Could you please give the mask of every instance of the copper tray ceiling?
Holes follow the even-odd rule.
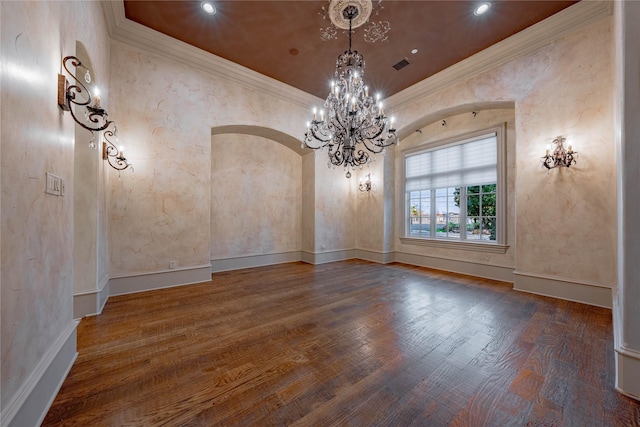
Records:
[[[127,18],[199,48],[322,98],[326,97],[334,70],[336,57],[348,48],[348,36],[339,29],[336,40],[321,41],[320,29],[331,24],[329,19],[324,19],[319,13],[327,1],[214,1],[217,11],[216,15],[208,15],[201,10],[200,1],[125,1],[124,5]],[[473,12],[479,1],[415,1],[383,0],[379,14],[372,13],[369,22],[388,21],[391,29],[387,40],[369,44],[363,40],[363,29],[366,25],[355,30],[353,37],[353,49],[363,54],[366,62],[365,80],[371,89],[388,97],[576,3],[576,1],[528,1],[524,0],[494,1],[486,14],[476,17]],[[405,58],[410,64],[398,70],[392,67]],[[415,54],[411,53],[412,48],[419,51]]]

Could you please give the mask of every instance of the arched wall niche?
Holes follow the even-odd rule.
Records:
[[[516,257],[515,237],[516,225],[515,205],[516,165],[516,111],[514,102],[484,102],[454,106],[430,113],[413,122],[415,126],[396,149],[394,169],[395,199],[394,206],[395,250],[400,259],[404,256],[436,257],[454,263],[471,263],[472,268],[476,265],[485,265],[496,266],[500,274],[504,274],[504,280],[509,279],[511,270],[515,267]],[[422,148],[427,148],[443,141],[464,137],[497,126],[504,126],[505,147],[504,168],[506,188],[504,192],[505,214],[505,244],[509,246],[505,253],[485,253],[474,251],[464,251],[450,247],[414,245],[400,240],[405,234],[406,202],[404,184],[404,152]],[[482,275],[480,271],[468,270],[474,274]]]
[[[301,140],[281,131],[271,128],[253,125],[238,125],[228,125],[215,127],[211,129],[211,135],[232,134],[240,134],[257,136],[272,140],[281,144],[297,153],[301,156],[312,153],[312,150],[306,150],[301,147]]]
[[[244,125],[229,125],[211,128],[211,262],[214,270],[233,269],[234,261],[246,263],[248,258],[254,258],[260,264],[265,264],[299,259],[302,243],[302,190],[303,186],[302,157],[307,152],[301,149],[299,140],[281,131],[260,126]]]
[[[479,102],[463,104],[450,107],[426,114],[404,126],[398,131],[401,141],[415,132],[436,122],[439,122],[450,117],[466,113],[479,112],[486,110],[515,109],[515,101],[487,101],[483,102]]]

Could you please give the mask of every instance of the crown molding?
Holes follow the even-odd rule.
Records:
[[[289,102],[307,109],[311,105],[317,104],[323,101],[315,96],[230,61],[144,26],[126,18],[122,0],[111,1],[105,0],[102,4],[109,35],[113,39],[144,50],[187,65],[214,76],[223,78],[248,88]]]
[[[583,0],[566,9],[478,53],[455,64],[450,67],[387,98],[386,103],[396,109],[402,108],[419,98],[432,94],[476,74],[492,69],[536,50],[564,36],[613,13],[613,2],[606,0]],[[110,38],[188,65],[206,73],[234,82],[250,89],[258,91],[305,108],[323,101],[315,96],[178,40],[130,20],[125,17],[123,0],[107,1],[102,2]]]
[[[471,56],[422,81],[387,98],[386,103],[396,109],[401,108],[420,98],[434,93],[477,74],[502,65],[519,57],[530,53],[564,36],[613,13],[613,2],[606,0],[583,0],[526,29]]]

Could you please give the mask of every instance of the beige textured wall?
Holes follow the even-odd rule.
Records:
[[[384,250],[385,211],[384,206],[385,201],[384,197],[385,193],[385,173],[384,169],[385,157],[378,155],[375,162],[371,163],[371,165],[360,170],[353,179],[359,185],[360,179],[367,180],[366,174],[371,174],[372,189],[368,192],[362,192],[358,190],[356,193],[357,238],[356,243],[356,248],[379,252]]]
[[[233,257],[301,251],[302,159],[300,155],[278,142],[252,135],[224,134],[212,136],[211,209],[211,259],[221,259]]]
[[[76,52],[76,40],[80,40],[91,54],[94,67],[99,75],[108,77],[109,48],[106,28],[100,4],[93,2],[0,2],[2,71],[1,88],[1,182],[1,227],[2,231],[1,260],[1,408],[5,411],[46,354],[63,334],[73,327],[72,315],[73,273],[74,123],[69,114],[60,111],[55,101],[57,96],[57,75],[61,70],[61,59]],[[65,179],[66,193],[64,197],[45,195],[45,172],[51,172]],[[105,87],[103,99],[107,102],[110,91]]]
[[[537,50],[489,71],[481,73],[432,95],[417,100],[396,113],[403,123],[414,123],[424,116],[460,106],[499,101],[515,101],[515,193],[508,196],[515,201],[515,241],[517,252],[514,268],[519,272],[593,282],[609,286],[615,284],[616,197],[613,132],[613,63],[612,18],[605,18]],[[557,135],[564,135],[580,154],[577,165],[570,169],[554,170],[547,174],[540,166],[539,162],[547,144]],[[509,265],[512,261],[507,257],[501,260],[482,260],[487,262]],[[449,257],[466,259],[470,252],[462,254],[448,253]]]
[[[302,156],[302,238],[302,250],[311,253],[315,252],[315,181],[314,177],[315,173],[315,155],[313,152]]]
[[[325,150],[314,153],[315,175],[315,252],[325,252],[339,250],[354,249],[356,245],[357,228],[356,217],[356,199],[357,193],[356,184],[357,173],[352,172],[353,176],[348,180],[345,176],[345,172],[342,167],[328,168],[327,164],[328,158]]]
[[[110,175],[109,234],[110,276],[117,276],[168,270],[170,261],[176,261],[178,268],[207,265],[210,261],[211,241],[211,177],[212,171],[211,130],[223,126],[244,126],[276,130],[282,134],[300,138],[308,117],[308,109],[206,73],[114,40],[112,47],[112,86],[116,92],[113,113],[119,122],[120,139],[126,147],[128,157],[134,164],[136,172]],[[243,250],[256,250],[240,244],[229,252],[240,256]],[[273,247],[294,247],[278,241]],[[221,255],[222,251],[216,247],[216,254]],[[266,181],[261,184],[266,187],[270,184]]]

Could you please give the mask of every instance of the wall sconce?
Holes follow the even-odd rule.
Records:
[[[576,157],[577,152],[572,150],[572,146],[570,144],[566,150],[564,147],[565,137],[559,136],[552,140],[556,147],[551,154],[550,152],[550,148],[547,148],[545,156],[541,158],[542,160],[542,165],[549,170],[556,167],[561,166],[569,167],[573,164],[576,164]]]
[[[114,124],[114,130],[108,130],[104,132],[103,151],[103,160],[107,160],[110,166],[119,171],[124,170],[130,167],[133,173],[133,165],[128,162],[124,155],[124,149],[121,145],[119,148],[109,139],[115,137],[117,145],[118,141],[117,128]]]
[[[58,74],[58,106],[64,111],[70,111],[73,118],[80,126],[92,132],[106,129],[113,122],[108,120],[108,113],[100,106],[100,96],[97,88],[94,89],[94,96],[92,97],[91,93],[78,77],[69,69],[68,64],[69,63],[78,70],[79,67],[85,70],[83,78],[86,84],[91,84],[91,76],[89,70],[83,66],[80,60],[74,56],[67,56],[61,61],[64,68],[74,79],[77,83],[70,85],[63,74]],[[80,107],[85,106],[85,115],[86,121],[81,120],[77,117],[72,104]]]
[[[366,174],[366,179],[365,181],[362,177],[360,180],[359,186],[358,187],[361,192],[369,192],[371,189],[371,185],[372,185],[371,181],[370,174]]]

